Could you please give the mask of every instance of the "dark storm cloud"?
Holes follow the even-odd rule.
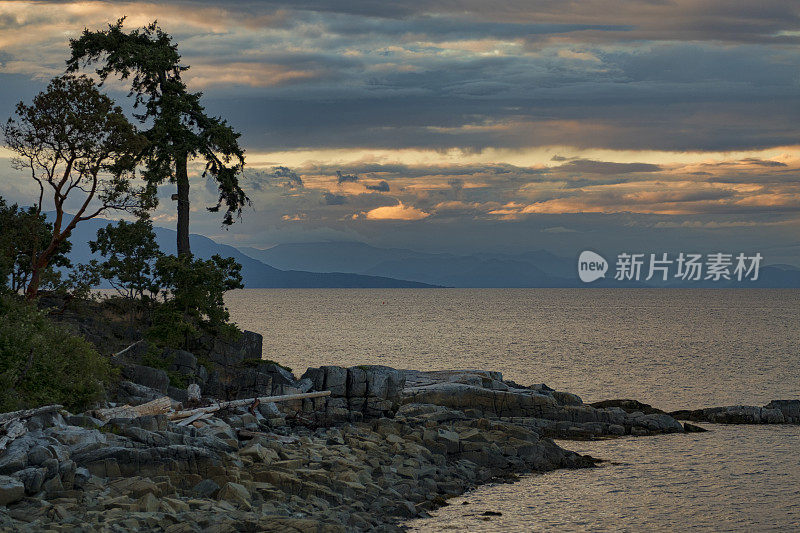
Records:
[[[288,11],[297,13],[324,14],[326,18],[339,16],[352,21],[350,26],[344,25],[340,31],[369,25],[372,21],[401,25],[405,22],[420,24],[423,19],[433,19],[428,32],[435,32],[439,21],[441,31],[446,31],[457,20],[479,22],[483,24],[550,26],[557,31],[560,27],[577,28],[581,26],[606,28],[620,27],[626,30],[622,36],[615,34],[613,39],[660,40],[695,40],[745,42],[797,42],[796,36],[780,32],[800,26],[800,11],[794,2],[783,0],[762,0],[758,2],[733,2],[722,0],[682,0],[626,2],[622,4],[617,0],[601,0],[590,2],[567,2],[551,0],[512,0],[503,2],[432,0],[374,2],[367,0],[343,2],[337,0],[311,1],[266,0],[262,2],[229,2],[225,7],[232,15],[246,20]],[[217,2],[178,2],[182,5],[221,5]],[[590,38],[601,39],[604,32],[587,31]]]
[[[378,183],[373,185],[369,184],[366,184],[365,187],[368,190],[380,192],[389,192],[390,188],[389,184],[383,180]]]

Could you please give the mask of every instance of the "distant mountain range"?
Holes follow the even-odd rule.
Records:
[[[279,268],[322,272],[337,271],[398,278],[451,287],[646,287],[689,287],[712,288],[738,287],[761,288],[775,287],[800,288],[800,269],[790,265],[761,266],[758,280],[712,282],[708,281],[688,282],[674,279],[666,282],[620,282],[613,279],[614,259],[609,255],[612,265],[607,277],[589,284],[581,282],[577,277],[576,258],[561,257],[543,249],[515,254],[483,253],[463,255],[418,252],[406,249],[380,248],[357,242],[285,243],[265,250],[241,247],[243,253]]]
[[[193,254],[206,259],[215,254],[233,257],[241,264],[245,286],[249,288],[396,288],[423,287],[506,288],[610,287],[781,288],[800,288],[800,268],[789,265],[762,266],[758,281],[726,282],[685,282],[673,280],[666,282],[620,282],[613,279],[613,260],[609,254],[612,265],[607,277],[588,284],[582,282],[577,278],[576,259],[561,257],[545,250],[522,252],[517,254],[479,253],[465,255],[419,252],[406,249],[382,248],[358,242],[327,242],[282,244],[265,250],[249,247],[235,247],[218,243],[202,235],[190,235]],[[98,228],[107,225],[109,220],[95,219],[79,224],[71,238],[73,244],[72,261],[78,263],[88,262],[92,257],[88,247],[81,244],[94,239]],[[176,231],[156,226],[155,230],[159,247],[166,253],[176,253]]]
[[[386,277],[344,272],[319,273],[292,269],[284,270],[273,267],[249,256],[231,246],[220,244],[206,237],[194,234],[189,237],[192,251],[197,257],[208,258],[215,254],[234,258],[241,264],[244,283],[246,288],[407,288],[432,287],[432,285],[414,281],[408,281]],[[93,219],[82,223],[77,226],[70,239],[74,244],[70,256],[73,263],[85,263],[94,257],[85,243],[96,238],[97,229],[108,224],[109,220]],[[164,228],[154,227],[159,247],[166,253],[176,254],[176,231]]]

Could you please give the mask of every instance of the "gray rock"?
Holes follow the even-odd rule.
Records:
[[[25,495],[25,486],[22,481],[9,476],[0,475],[0,505],[4,506],[21,500]]]
[[[28,451],[35,441],[25,437],[21,437],[10,443],[6,450],[0,457],[0,474],[9,474],[20,470],[26,467],[28,463]]]
[[[161,356],[170,361],[170,370],[177,371],[185,375],[195,375],[197,368],[197,359],[194,354],[184,350],[172,349],[166,348]]]
[[[583,403],[581,398],[577,395],[567,392],[557,391],[553,391],[552,395],[557,402],[561,405],[582,405]]]
[[[217,499],[227,501],[239,506],[250,507],[251,496],[249,492],[243,485],[236,483],[228,482],[218,491]]]
[[[365,370],[360,367],[352,367],[347,369],[347,396],[352,397],[366,397],[367,393],[367,375]]]
[[[486,415],[497,416],[541,417],[558,405],[551,396],[529,392],[496,391],[459,383],[437,383],[432,385],[409,388],[404,391],[403,403],[429,403],[463,411],[467,409],[473,409]]]
[[[88,469],[83,467],[76,468],[73,483],[74,487],[83,488],[88,482],[92,476]]]
[[[765,406],[766,409],[775,409],[780,410],[786,423],[800,424],[800,400],[774,400]]]
[[[324,370],[324,381],[322,389],[331,391],[331,395],[335,397],[346,397],[347,373],[347,369],[336,366],[324,366],[320,368]]]
[[[188,401],[188,395],[186,389],[175,387],[170,385],[167,388],[166,394],[172,399],[178,402],[185,403]]]
[[[195,485],[192,490],[195,495],[202,498],[214,498],[219,493],[220,487],[217,483],[210,479],[205,479]]]
[[[273,378],[273,382],[281,383],[294,386],[296,384],[296,380],[294,376],[290,371],[283,367],[274,363],[270,363],[264,366],[266,371],[274,375]]]
[[[116,396],[120,404],[139,405],[160,398],[164,396],[164,392],[142,385],[129,381],[120,381]],[[81,424],[73,424],[76,425],[83,425]]]
[[[73,426],[77,426],[89,429],[95,429],[101,427],[105,423],[98,419],[84,413],[85,414],[72,415],[65,418],[65,422],[69,425]]]
[[[47,435],[55,438],[68,449],[70,454],[83,453],[105,446],[108,442],[106,435],[96,430],[91,430],[75,426],[68,426],[60,430],[49,429],[44,431]]]
[[[47,448],[43,446],[38,445],[31,448],[28,452],[28,464],[35,466],[41,465],[45,460],[53,458],[52,452]]]
[[[739,405],[735,406],[714,407],[689,411],[677,411],[670,414],[676,418],[688,421],[732,424],[778,424],[785,423],[786,419],[781,408],[748,406]]]
[[[131,382],[159,391],[162,395],[166,394],[169,383],[169,378],[164,370],[149,367],[140,365],[131,364],[122,367],[122,376]]]
[[[309,379],[313,384],[313,390],[322,391],[324,386],[325,372],[323,368],[312,368],[307,369],[305,373],[301,376],[301,380],[305,379]]]
[[[263,336],[255,332],[244,330],[242,336],[238,342],[244,353],[245,358],[254,359],[258,359],[262,358],[263,342]]]
[[[314,386],[313,382],[309,379],[308,378],[304,378],[297,382],[296,387],[302,392],[306,392],[310,391],[313,387]]]
[[[16,473],[15,476],[20,479],[24,485],[26,494],[30,495],[38,493],[40,491],[45,480],[46,469],[42,468],[26,468]]]

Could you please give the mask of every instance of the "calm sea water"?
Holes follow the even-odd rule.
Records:
[[[585,401],[627,397],[665,409],[692,408],[739,403],[761,405],[775,398],[800,398],[800,290],[487,289],[299,290],[255,290],[234,291],[225,296],[232,318],[242,327],[264,334],[264,356],[292,367],[299,376],[308,366],[373,364],[422,369],[482,368],[502,371],[506,377],[523,384],[542,383],[581,395]],[[710,433],[613,440],[589,443],[563,442],[564,447],[611,461],[605,466],[593,470],[563,471],[526,477],[516,484],[483,487],[437,512],[435,518],[411,522],[410,526],[421,531],[467,530],[477,531],[560,530],[576,531],[661,530],[691,527],[708,530],[800,530],[800,426],[710,426]],[[499,517],[479,516],[486,510],[504,513]]]

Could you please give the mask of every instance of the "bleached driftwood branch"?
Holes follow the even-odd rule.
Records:
[[[275,396],[268,396],[253,398],[221,402],[211,406],[188,410],[173,412],[167,416],[172,420],[185,418],[200,414],[212,413],[222,409],[245,406],[255,403],[273,403],[301,399],[305,399],[330,396],[331,391],[314,392]]]
[[[144,404],[136,406],[125,405],[113,408],[101,409],[95,411],[96,418],[105,421],[115,418],[135,418],[141,416],[163,414],[171,410],[171,399],[165,396]]]
[[[118,357],[125,354],[126,353],[134,347],[143,342],[144,342],[144,339],[140,339],[122,350],[114,354],[114,357]]]

